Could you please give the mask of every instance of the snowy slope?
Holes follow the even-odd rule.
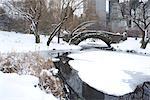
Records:
[[[39,87],[35,87],[33,86],[38,84],[38,78],[34,77],[35,76],[26,75],[22,75],[20,76],[14,73],[12,74],[5,74],[1,72],[0,73],[0,99],[3,100],[58,100],[53,96],[51,95],[53,94],[47,94],[43,91],[41,91]]]
[[[48,39],[48,36],[41,35],[40,38],[41,36],[41,43],[37,44],[36,44],[34,40],[35,40],[34,35],[32,34],[22,34],[14,32],[10,32],[0,31],[0,51],[1,53],[20,52],[38,51],[43,51],[56,49],[57,50],[65,50],[80,49],[80,47],[72,45],[71,46],[69,45],[65,42],[61,41],[61,44],[59,44],[57,43],[57,39],[56,37],[53,39],[51,44],[49,45],[51,46],[47,46],[46,43]]]

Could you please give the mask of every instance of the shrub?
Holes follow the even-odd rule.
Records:
[[[20,75],[33,75],[39,78],[39,87],[47,93],[51,93],[55,96],[61,98],[65,97],[64,96],[63,87],[62,89],[63,84],[62,83],[58,77],[56,77],[57,71],[53,63],[50,59],[45,59],[42,57],[37,53],[12,53],[8,54],[0,54],[0,71],[4,72],[5,73],[16,73]]]

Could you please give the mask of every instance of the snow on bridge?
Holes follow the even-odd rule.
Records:
[[[89,38],[94,38],[99,39],[105,42],[108,46],[109,47],[111,47],[111,44],[114,43],[119,43],[122,39],[123,41],[127,39],[127,36],[126,36],[122,34],[118,34],[110,32],[104,31],[97,31],[93,30],[95,31],[91,30],[86,31],[88,30],[80,32],[73,34],[67,34],[63,36],[63,40],[67,42],[69,42],[69,44],[73,44],[77,45],[81,42]]]

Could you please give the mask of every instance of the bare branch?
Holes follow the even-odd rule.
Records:
[[[150,24],[150,22],[146,25],[145,29],[147,29]]]
[[[53,38],[57,33],[60,29],[63,24],[67,19],[67,17],[63,19],[55,28],[48,39],[47,44],[48,47]]]
[[[133,23],[134,22],[143,33],[144,31],[144,29],[139,25],[141,24],[137,23],[134,19]]]
[[[89,26],[93,25],[96,21],[87,21],[85,22],[84,22],[80,24],[75,28],[73,29],[71,33],[72,35],[73,36],[76,32],[80,32],[79,31],[84,29]]]
[[[59,35],[60,33],[60,31],[65,22],[72,16],[73,16],[73,14],[76,10],[77,8],[78,10],[78,6],[81,5],[81,2],[79,2],[76,0],[61,0],[62,5],[61,6],[61,12],[60,16],[58,16],[60,19],[60,21],[52,32],[47,42],[48,47],[50,43],[54,36],[57,34]],[[59,36],[58,37],[59,39]]]

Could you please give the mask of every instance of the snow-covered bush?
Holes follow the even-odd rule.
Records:
[[[57,78],[52,74],[54,73],[49,70],[42,70],[40,74],[39,81],[39,85],[42,90],[45,90],[46,93],[51,93],[52,92],[54,96],[56,96],[62,98],[64,97],[64,94],[61,82],[60,82],[59,78]]]
[[[9,54],[4,54],[2,55],[1,53],[0,57],[1,56],[0,64],[1,68],[0,66],[1,72],[3,68],[4,69],[10,69],[12,70],[14,69],[17,70],[13,72],[15,72],[19,74],[26,74],[33,75],[39,77],[39,75],[42,69],[48,69],[46,70],[53,68],[54,66],[52,61],[51,60],[42,58],[39,54],[35,53],[11,53]],[[5,73],[11,73],[14,71],[11,72],[3,71]]]
[[[37,53],[12,53],[8,54],[0,54],[0,71],[2,71],[4,73],[16,73],[20,75],[33,75],[39,78],[39,85],[41,89],[48,93],[52,93],[53,95],[57,97],[62,98],[64,94],[62,86],[63,85],[59,78],[57,77],[56,76],[56,75],[58,71],[55,67],[53,63],[50,59],[45,59],[42,57]]]

